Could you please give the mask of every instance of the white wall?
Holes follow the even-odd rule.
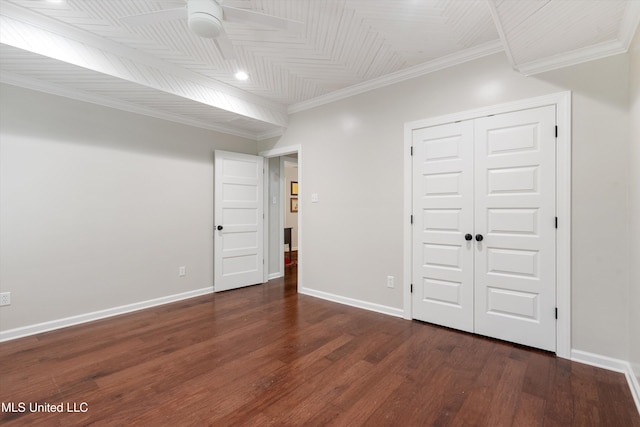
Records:
[[[307,288],[397,309],[402,309],[402,288],[386,288],[386,275],[396,276],[396,283],[402,283],[402,239],[403,215],[403,127],[405,122],[568,90],[573,91],[572,304],[572,348],[626,360],[629,354],[629,232],[628,196],[629,186],[628,139],[629,129],[628,97],[629,81],[628,56],[621,55],[526,78],[512,70],[503,54],[498,54],[292,115],[288,129],[282,137],[261,143],[260,150],[297,144],[304,146],[304,196],[305,260],[302,280]],[[319,203],[310,203],[310,193],[319,193]]]
[[[291,206],[290,202],[292,198],[296,198],[299,196],[292,196],[291,191],[291,182],[293,181],[298,182],[298,174],[297,159],[289,160],[291,158],[287,157],[284,162],[285,168],[285,204],[284,208],[285,216],[285,227],[292,227],[292,250],[298,250],[298,212],[291,212]],[[285,252],[289,249],[287,244],[285,246]]]
[[[256,143],[239,138],[5,85],[1,85],[0,95],[0,290],[11,292],[12,305],[0,308],[0,327],[3,331],[124,305],[211,287],[213,282],[213,150],[218,149],[256,153]],[[178,277],[178,266],[186,266],[187,277]]]
[[[630,259],[631,271],[629,307],[630,319],[630,333],[629,337],[630,347],[630,360],[636,376],[640,383],[640,30],[638,30],[630,54],[630,65],[631,87],[630,94],[631,118],[630,122],[631,126],[630,151],[630,205]]]

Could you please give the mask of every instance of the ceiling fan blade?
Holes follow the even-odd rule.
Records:
[[[185,7],[166,9],[142,14],[127,16],[120,19],[124,24],[135,26],[153,24],[166,21],[184,19],[186,20],[187,16],[187,8]]]
[[[224,31],[220,35],[213,40],[213,41],[224,59],[229,60],[236,59],[235,51],[233,46],[231,42]]]
[[[298,32],[304,31],[305,25],[303,22],[299,21],[286,19],[250,10],[221,5],[224,15],[224,19],[227,20],[237,22],[250,22],[256,24],[289,31]]]

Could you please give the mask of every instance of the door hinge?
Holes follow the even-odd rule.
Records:
[[[555,227],[557,230],[558,226],[558,217],[555,217]]]
[[[555,319],[558,319],[558,309],[556,306],[555,311]]]
[[[413,284],[411,284],[410,287],[410,293],[413,293]]]
[[[411,146],[410,149],[410,155],[413,156],[413,146]]]
[[[411,215],[410,218],[410,224],[413,224],[413,215]]]
[[[558,126],[555,126],[555,136],[557,139],[558,135]]]

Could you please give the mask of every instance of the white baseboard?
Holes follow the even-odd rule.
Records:
[[[639,378],[640,380],[640,363],[631,363],[631,368],[632,372],[635,376],[636,377],[636,381],[638,381]]]
[[[404,317],[404,310],[368,302],[350,298],[307,288],[298,288],[299,293],[342,304],[348,305],[354,307],[402,318]]]
[[[69,317],[22,327],[0,332],[0,342],[11,340],[41,333],[63,328],[88,322],[157,306],[208,294],[213,293],[213,286],[196,290],[149,300],[102,310]]]
[[[630,363],[626,361],[596,354],[573,349],[571,352],[571,360],[577,362],[617,372],[623,373],[627,380],[630,390],[639,413],[640,413],[640,386],[636,375]]]
[[[285,275],[281,272],[275,272],[277,273],[272,273],[268,275],[268,280],[271,280],[279,278],[284,276]]]

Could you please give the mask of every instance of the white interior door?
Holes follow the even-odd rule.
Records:
[[[413,134],[413,283],[412,306],[413,318],[551,351],[556,349],[555,308],[556,304],[555,203],[556,170],[555,147],[555,105],[415,130]]]
[[[466,331],[473,332],[473,259],[474,242],[465,239],[466,234],[473,233],[473,122],[466,121],[415,130],[413,136],[413,202],[414,206],[413,273],[413,316],[418,319]]]
[[[215,179],[214,236],[214,291],[222,291],[262,283],[264,266],[263,253],[264,224],[263,213],[263,157],[215,150]]]
[[[475,167],[475,233],[483,236],[483,241],[476,242],[475,267],[475,329],[476,333],[555,352],[556,344],[555,309],[556,305],[555,200],[556,151],[555,146],[555,105],[499,115],[475,120],[475,142],[476,146]]]

